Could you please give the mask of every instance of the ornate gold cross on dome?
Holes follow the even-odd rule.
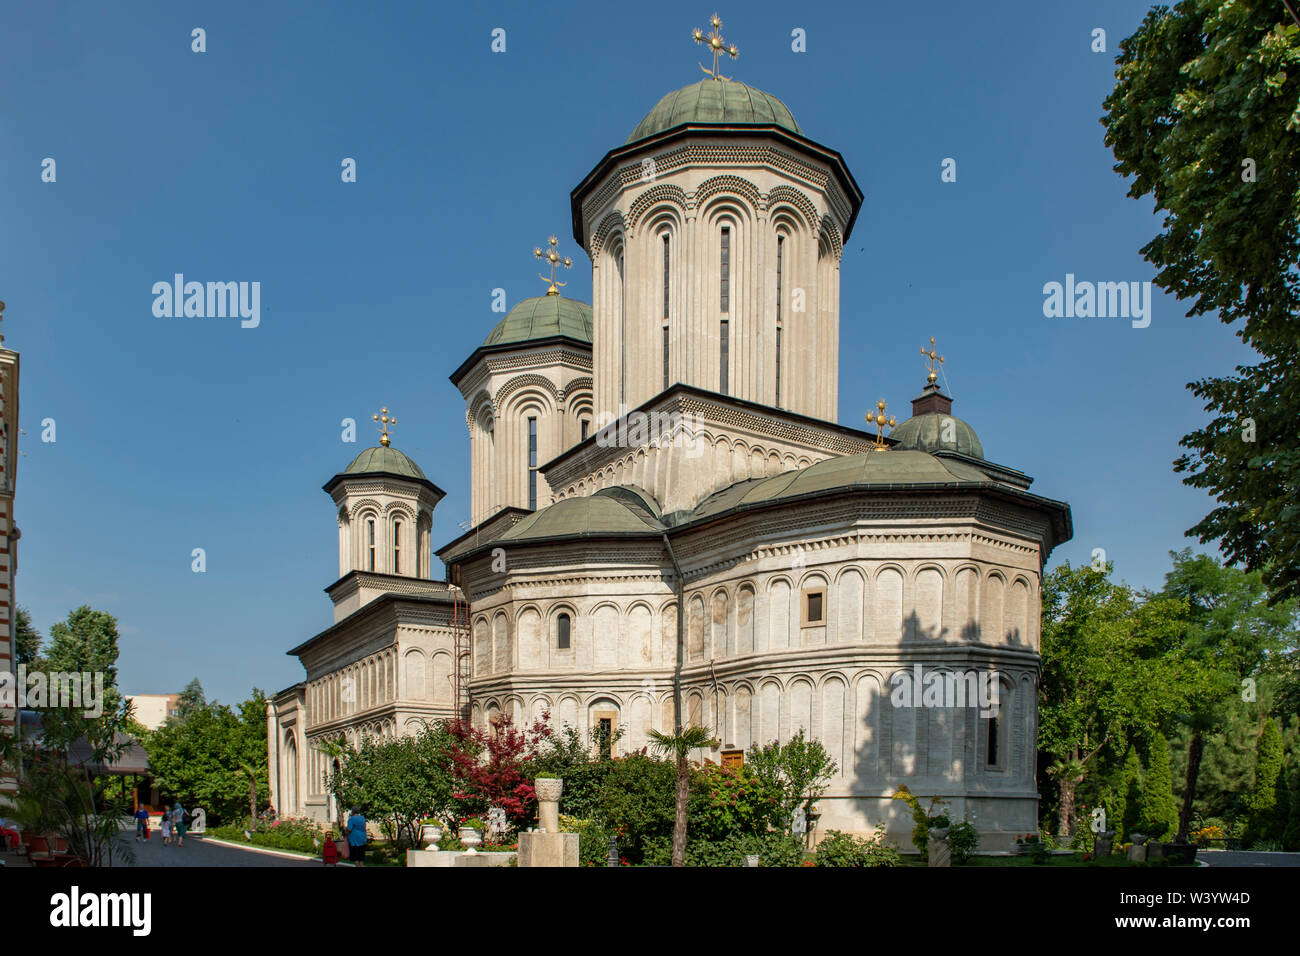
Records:
[[[701,69],[715,80],[729,80],[730,78],[721,76],[718,72],[719,59],[721,55],[725,54],[734,59],[738,57],[738,49],[734,44],[728,45],[719,32],[723,22],[715,12],[710,19],[711,33],[706,35],[699,28],[693,29],[692,38],[696,43],[706,45],[710,47],[713,59],[713,70],[706,68],[700,63]]]
[[[382,446],[386,448],[390,446],[390,439],[388,431],[389,426],[395,426],[397,423],[396,417],[389,417],[389,410],[385,407],[383,407],[380,414],[373,415],[372,420],[382,423],[382,428],[380,441]]]
[[[935,364],[936,358],[940,367],[944,362],[944,357],[936,355],[935,348],[935,339],[932,335],[930,338],[930,346],[928,351],[924,345],[921,349],[921,354],[928,357],[928,361],[926,366],[928,370],[928,384],[935,384],[937,379],[937,372]]]
[[[883,439],[883,429],[886,425],[892,429],[896,424],[895,416],[886,416],[887,403],[882,399],[877,402],[875,413],[869,412],[864,416],[866,421],[877,426],[877,436],[874,447],[878,450],[889,448]]]
[[[557,267],[572,268],[572,260],[568,257],[560,257],[557,251],[558,241],[554,235],[548,238],[548,246],[545,251],[540,247],[535,247],[534,256],[549,263],[551,272],[550,278],[539,274],[539,278],[550,283],[546,295],[559,295],[559,287],[562,287],[568,283],[557,283],[555,277]]]

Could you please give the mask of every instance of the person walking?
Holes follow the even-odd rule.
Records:
[[[349,860],[357,866],[363,866],[366,849],[366,820],[358,807],[352,807],[350,816],[347,821],[347,829],[349,849]]]
[[[169,845],[173,830],[173,825],[171,813],[165,811],[161,821],[161,825],[162,845],[165,846]]]
[[[147,840],[148,834],[147,828],[148,822],[148,812],[141,806],[133,815],[136,822],[136,842],[141,842],[142,839]]]
[[[173,831],[176,837],[176,846],[183,846],[183,839],[186,831],[185,816],[185,810],[178,798],[173,808],[172,815],[172,825]]]

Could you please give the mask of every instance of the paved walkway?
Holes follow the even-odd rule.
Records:
[[[1290,852],[1262,852],[1217,850],[1203,849],[1197,853],[1197,859],[1212,867],[1300,867],[1300,853]]]
[[[154,831],[147,842],[137,843],[128,835],[122,839],[136,854],[135,866],[160,867],[321,867],[320,861],[296,859],[206,842],[203,837],[187,836],[183,846],[171,845],[163,846],[158,832]]]

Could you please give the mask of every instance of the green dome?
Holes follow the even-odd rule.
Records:
[[[559,295],[546,295],[527,299],[516,304],[489,334],[484,342],[485,346],[527,341],[561,335],[588,343],[592,341],[593,316],[591,305]]]
[[[634,130],[626,143],[631,143],[683,124],[696,123],[775,125],[802,135],[802,131],[785,105],[776,97],[736,81],[719,81],[710,78],[670,93],[663,97]]]
[[[363,450],[348,466],[342,474],[387,473],[427,481],[425,474],[409,457],[395,448],[379,446]]]
[[[984,459],[982,445],[975,431],[968,423],[954,416],[933,412],[913,416],[893,429],[889,436],[896,441],[895,448],[932,452],[940,450],[948,450],[979,459]]]

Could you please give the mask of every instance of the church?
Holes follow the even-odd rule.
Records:
[[[910,812],[891,796],[899,786],[947,800],[952,819],[971,818],[989,850],[1037,829],[1036,734],[1041,574],[1052,548],[1072,537],[1069,505],[1031,493],[1028,475],[992,460],[938,383],[939,358],[930,339],[909,418],[898,423],[880,402],[863,430],[837,423],[841,255],[865,198],[840,152],[810,137],[778,98],[716,72],[723,45],[714,18],[710,76],[662,97],[619,145],[602,156],[571,192],[572,236],[592,262],[592,304],[563,297],[556,272],[570,265],[556,237],[532,251],[551,275],[547,294],[516,303],[450,376],[464,403],[471,474],[470,529],[437,550],[447,580],[434,580],[430,539],[440,488],[390,440],[388,409],[376,416],[383,436],[325,484],[338,521],[339,577],[329,588],[334,624],[292,649],[306,675],[267,703],[272,801],[283,815],[333,819],[324,738],[409,734],[431,720],[462,715],[483,726],[501,715],[573,725],[612,756],[643,748],[649,731],[674,729],[673,673],[680,667],[683,723],[707,727],[714,739],[692,758],[733,765],[751,746],[804,733],[821,741],[839,768],[819,806],[818,827],[866,834],[883,822],[893,843],[909,846]],[[947,689],[990,682],[990,696],[895,692],[926,673]]]

